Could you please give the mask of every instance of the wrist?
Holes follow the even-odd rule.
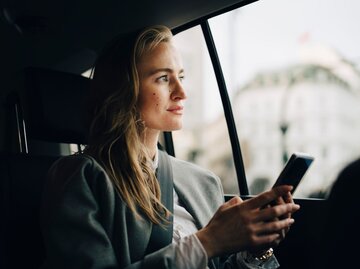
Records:
[[[214,257],[216,252],[214,248],[214,245],[212,241],[207,234],[206,230],[204,229],[202,229],[195,234],[199,240],[205,250],[208,257],[209,258],[210,258]]]
[[[247,253],[245,257],[245,261],[249,263],[259,265],[259,266],[262,265],[268,261],[273,255],[273,253],[274,253],[272,248],[269,248],[269,249],[259,252],[254,253],[248,252]]]

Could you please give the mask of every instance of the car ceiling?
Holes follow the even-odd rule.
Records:
[[[176,1],[154,0],[150,1],[112,0],[103,1],[75,0],[56,1],[40,0],[7,0],[1,4],[0,22],[2,63],[1,65],[2,83],[11,78],[13,73],[27,66],[34,66],[50,68],[76,73],[81,73],[90,67],[98,51],[110,40],[118,34],[152,24],[164,24],[172,28],[180,26],[200,18],[223,10],[241,6],[254,1],[242,0],[186,0]]]

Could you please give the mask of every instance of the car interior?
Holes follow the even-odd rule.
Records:
[[[251,197],[245,175],[241,145],[238,138],[230,100],[219,59],[208,22],[208,19],[235,9],[239,9],[258,1],[248,0],[200,0],[166,1],[162,0],[146,1],[115,0],[103,1],[65,1],[3,0],[0,7],[1,50],[0,129],[0,182],[1,218],[0,268],[39,268],[45,256],[39,225],[39,210],[41,201],[42,185],[48,169],[55,160],[62,156],[72,154],[71,143],[76,149],[86,145],[86,130],[83,124],[84,101],[91,78],[81,75],[92,67],[97,56],[103,47],[116,36],[148,25],[163,24],[171,28],[174,35],[195,26],[200,26],[206,42],[217,82],[227,124],[235,167],[239,194],[244,199]],[[326,199],[308,198],[295,198],[302,208],[294,217],[296,221],[286,239],[274,251],[282,268],[306,268],[319,253],[320,237],[323,225],[320,213],[326,209]],[[162,145],[169,154],[175,155],[172,133],[165,133]],[[231,198],[233,194],[225,194],[225,199]]]

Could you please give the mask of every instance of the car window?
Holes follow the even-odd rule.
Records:
[[[239,137],[250,194],[256,194],[271,187],[291,153],[297,151],[309,153],[314,156],[315,160],[295,193],[295,197],[324,197],[341,169],[351,161],[360,156],[360,73],[359,69],[360,57],[360,37],[358,33],[360,2],[355,0],[344,1],[340,0],[305,0],[299,1],[269,0],[258,2],[224,14],[209,20],[231,99],[233,111]],[[228,130],[218,128],[224,135]],[[208,145],[209,149],[215,145]]]

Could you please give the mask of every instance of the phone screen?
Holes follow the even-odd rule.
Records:
[[[297,187],[306,172],[314,160],[314,157],[308,154],[296,152],[291,155],[284,168],[280,174],[273,187],[280,185],[289,185],[293,186],[291,193],[293,193]]]

